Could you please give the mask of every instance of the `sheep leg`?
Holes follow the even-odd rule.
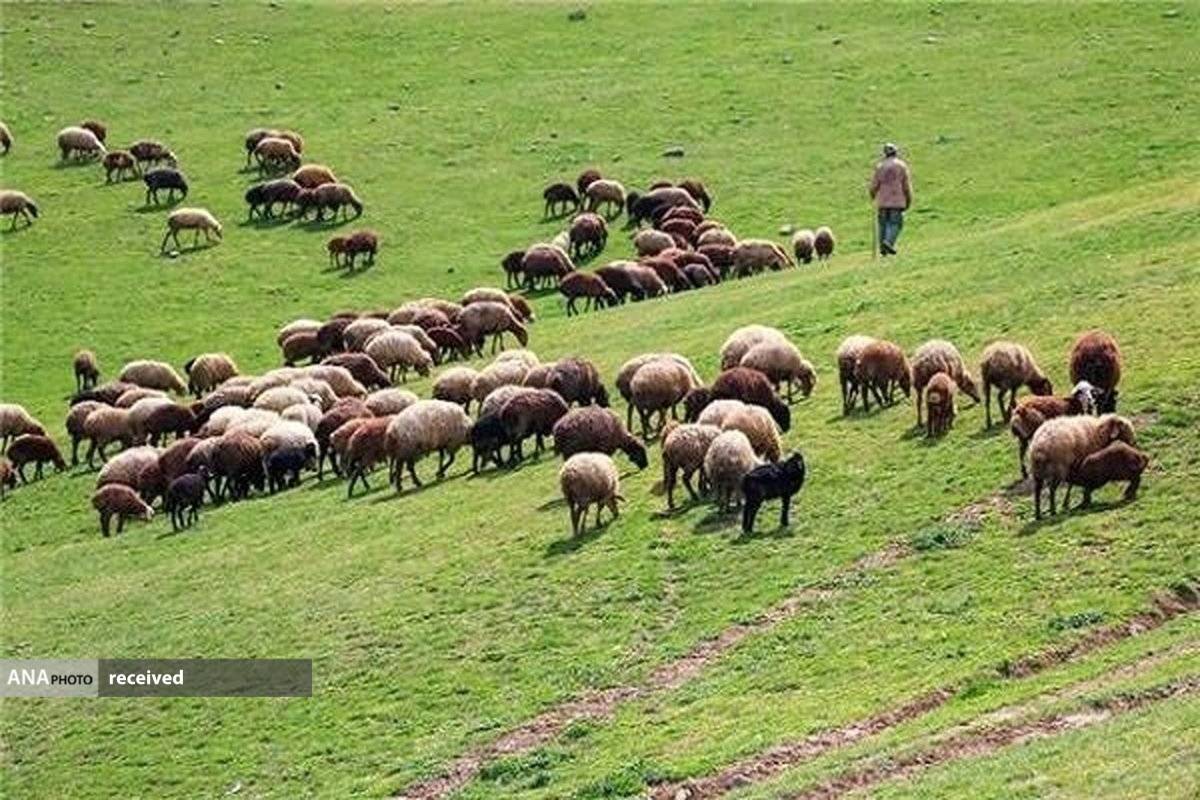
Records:
[[[752,535],[757,513],[762,501],[760,496],[757,492],[745,495],[743,507],[742,531],[744,535]]]
[[[686,471],[682,474],[683,483],[693,501],[698,500],[699,497],[691,482],[692,474]]]
[[[989,428],[992,426],[991,411],[991,384],[985,380],[983,388],[985,409],[985,428]],[[1002,390],[999,390],[997,399],[998,405],[1002,405]]]
[[[922,406],[923,388],[916,390],[915,402],[917,418],[917,425],[920,426],[922,422]]]
[[[1130,481],[1123,496],[1124,500],[1129,501],[1135,500],[1140,486],[1141,474],[1134,476]],[[1090,501],[1091,489],[1085,489],[1085,501]]]
[[[100,513],[100,522],[102,535],[106,538],[110,536],[110,522],[111,514],[105,510]]]
[[[1058,485],[1057,480],[1051,479],[1049,486],[1049,493],[1050,515],[1053,516],[1057,515],[1056,496]]]
[[[1034,479],[1033,493],[1035,512],[1035,519],[1041,519],[1041,499],[1043,482],[1040,477],[1035,476]]]

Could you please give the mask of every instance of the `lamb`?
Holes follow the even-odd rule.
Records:
[[[135,160],[129,152],[124,150],[116,150],[108,153],[103,158],[102,162],[106,175],[106,184],[113,183],[114,173],[117,181],[124,181],[127,173],[137,175],[137,165]]]
[[[574,258],[590,257],[602,251],[606,244],[608,232],[606,223],[603,217],[591,212],[585,212],[576,216],[572,221],[568,230],[569,246],[569,253]]]
[[[282,206],[281,213],[286,213],[289,205],[295,205],[303,188],[295,181],[289,178],[282,178],[264,182],[251,187],[244,193],[244,198],[249,207],[248,212],[248,219],[253,219],[256,213],[262,219],[270,219],[274,217],[273,209],[277,203]]]
[[[327,183],[312,189],[304,189],[297,198],[296,203],[300,218],[305,218],[309,210],[316,209],[316,221],[323,221],[326,210],[331,211],[331,219],[336,220],[339,214],[349,218],[348,208],[354,208],[354,218],[361,216],[364,210],[364,205],[350,186],[343,183]]]
[[[814,236],[814,247],[818,260],[826,260],[832,255],[835,244],[835,240],[832,230],[826,226],[821,226],[816,229]]]
[[[198,428],[195,415],[190,408],[172,403],[167,403],[155,407],[147,414],[141,428],[149,438],[150,444],[155,445],[168,434],[174,434],[179,439]]]
[[[467,410],[473,397],[472,392],[472,385],[478,373],[475,369],[463,366],[451,368],[441,372],[435,381],[432,390],[432,398],[457,403]]]
[[[239,374],[238,366],[231,356],[225,353],[203,353],[191,359],[184,364],[184,371],[188,376],[187,389],[197,397],[209,392],[229,379]]]
[[[477,475],[487,467],[488,462],[493,462],[498,469],[503,466],[501,450],[508,440],[504,425],[498,414],[491,414],[479,418],[472,426],[469,436],[469,442],[472,448],[472,474]]]
[[[386,388],[371,393],[365,400],[365,407],[375,416],[387,416],[397,414],[418,401],[417,395],[410,391],[396,388]]]
[[[299,167],[289,177],[304,189],[315,189],[323,185],[337,183],[338,179],[334,173],[327,166],[316,164],[310,164]]]
[[[513,334],[523,348],[528,342],[527,329],[517,320],[509,305],[493,302],[472,303],[463,309],[458,322],[462,337],[466,343],[481,355],[485,337],[490,335],[492,339],[493,354],[503,342],[503,334],[508,332]]]
[[[733,269],[736,277],[743,277],[759,273],[766,269],[777,271],[794,265],[792,259],[782,247],[773,241],[760,239],[747,239],[736,244],[733,253]]]
[[[614,520],[619,516],[618,502],[625,500],[620,494],[619,474],[610,456],[600,453],[586,452],[576,454],[567,459],[559,473],[560,488],[569,508],[573,536],[578,536],[586,530],[587,512],[592,505],[596,507],[596,527],[600,527],[602,509],[607,506]]]
[[[558,393],[549,389],[537,389],[517,394],[502,406],[499,417],[504,433],[505,440],[510,446],[510,463],[519,463],[523,458],[523,443],[530,435],[535,436],[535,454],[544,451],[544,438],[553,435],[553,427],[568,411],[568,405]]]
[[[335,366],[347,369],[353,378],[368,389],[386,388],[391,384],[387,373],[383,372],[372,358],[365,353],[340,353],[324,358],[320,363],[324,365]]]
[[[792,498],[803,486],[806,475],[806,465],[801,452],[794,452],[782,463],[757,466],[744,476],[741,483],[741,490],[745,499],[742,529],[744,535],[752,535],[757,512],[766,499],[781,498],[782,502],[780,528],[787,528],[789,524],[789,515]]]
[[[87,458],[88,467],[92,468],[94,464],[94,456],[98,452],[102,461],[107,460],[105,448],[112,443],[120,440],[126,448],[133,444],[134,439],[129,416],[131,411],[104,405],[91,412],[85,419],[82,426],[83,435],[90,443]]]
[[[876,341],[873,337],[862,335],[851,335],[844,339],[840,344],[835,354],[836,361],[838,368],[843,407],[843,415],[847,414],[855,404],[860,387],[856,375],[856,364],[864,349]]]
[[[625,302],[627,297],[631,295],[638,300],[642,299],[642,289],[625,267],[631,263],[619,261],[597,268],[593,273],[613,294],[615,302],[610,300],[610,305]],[[575,287],[564,290],[564,285],[570,275],[560,281],[560,289],[563,293],[574,292]],[[571,275],[588,275],[589,273],[576,272]],[[573,306],[568,300],[568,310]],[[592,303],[594,308],[599,303]],[[584,277],[584,281],[590,280]]]
[[[1068,481],[1073,466],[1117,440],[1132,446],[1136,444],[1134,429],[1128,420],[1113,414],[1106,414],[1099,417],[1083,416],[1067,416],[1047,420],[1033,435],[1029,448],[1029,458],[1034,484],[1035,518],[1041,519],[1041,497],[1043,486],[1049,489],[1050,515],[1056,514],[1056,492],[1059,485]]]
[[[777,397],[769,381],[762,373],[743,367],[735,367],[721,373],[713,382],[711,390],[713,399],[737,399],[747,403],[764,407],[783,431],[789,431],[791,415],[788,406]]]
[[[720,424],[721,430],[739,430],[747,436],[756,455],[767,462],[774,463],[780,459],[782,451],[782,443],[777,425],[765,409],[756,405],[742,404],[741,408],[735,408],[724,414]]]
[[[929,381],[926,387],[926,395],[927,439],[944,434],[952,425],[956,415],[955,398],[957,387],[953,380],[944,372],[938,372]]]
[[[1069,505],[1070,486],[1077,485],[1083,487],[1084,495],[1079,508],[1090,507],[1093,492],[1110,482],[1129,482],[1123,498],[1127,501],[1135,499],[1139,488],[1142,474],[1149,462],[1149,455],[1121,441],[1116,441],[1085,458],[1072,468],[1068,476],[1068,494],[1063,506]]]
[[[264,470],[266,475],[267,489],[270,494],[292,487],[299,486],[301,480],[300,473],[311,466],[313,455],[312,449],[301,449],[290,447],[285,447],[269,452],[264,458]]]
[[[521,285],[523,281],[521,277],[523,270],[522,264],[525,254],[525,250],[514,250],[506,254],[501,261],[501,266],[506,276],[506,287],[512,288]]]
[[[15,230],[18,218],[24,219],[27,227],[32,225],[33,220],[39,216],[39,209],[33,199],[23,192],[12,190],[0,190],[0,216],[8,215],[13,218],[9,230]]]
[[[82,127],[72,126],[62,129],[57,136],[57,143],[60,150],[62,160],[66,161],[72,158],[96,158],[105,154],[107,150],[99,137],[91,131]]]
[[[393,417],[387,429],[388,451],[393,463],[393,476],[397,492],[402,490],[403,473],[406,467],[414,485],[422,485],[415,472],[415,462],[428,454],[435,452],[439,453],[438,480],[442,479],[453,463],[457,450],[468,442],[472,421],[458,404],[438,400],[421,400]]]
[[[350,420],[367,418],[374,415],[363,401],[355,398],[343,398],[323,414],[314,431],[318,447],[318,480],[323,479],[323,466],[327,455],[335,474],[339,471],[335,454],[331,447],[331,439],[334,433]]]
[[[129,147],[129,151],[138,163],[139,167],[144,164],[151,164],[166,163],[171,166],[177,166],[177,160],[174,153],[160,142],[153,140],[137,140]]]
[[[71,407],[65,419],[65,428],[71,439],[72,447],[72,453],[71,466],[76,466],[78,462],[78,446],[86,437],[83,425],[88,415],[105,404],[94,401],[84,401]]]
[[[1109,334],[1100,330],[1092,330],[1079,336],[1073,345],[1070,357],[1070,374],[1072,382],[1087,381],[1097,390],[1097,408],[1100,413],[1113,413],[1116,409],[1118,392],[1117,387],[1121,379],[1122,357],[1117,341]]]
[[[754,369],[764,374],[778,391],[781,382],[787,386],[787,399],[789,403],[794,401],[794,385],[798,383],[803,397],[808,399],[816,383],[816,375],[811,363],[802,357],[798,349],[789,342],[772,340],[759,343],[746,352],[740,362],[740,366]]]
[[[0,403],[0,448],[6,447],[10,439],[27,434],[45,436],[46,430],[24,407],[17,404]]]
[[[870,398],[872,394],[880,406],[890,405],[894,400],[894,392],[897,387],[903,391],[906,397],[910,395],[912,382],[910,365],[902,350],[898,345],[886,340],[873,340],[861,347],[854,368],[854,381],[862,395],[864,411],[869,411]]]
[[[139,478],[143,470],[150,466],[157,467],[159,460],[159,452],[157,448],[148,446],[138,446],[123,451],[105,464],[97,476],[97,487],[113,484],[121,484],[136,490],[139,486]]]
[[[686,423],[682,425],[671,420],[663,429],[662,451],[663,465],[663,485],[668,497],[668,510],[674,511],[674,491],[678,476],[682,472],[683,483],[693,501],[700,498],[691,481],[692,476],[698,472],[700,476],[700,493],[706,492],[708,480],[704,468],[704,458],[713,441],[721,434],[721,429],[714,425]]]
[[[398,373],[402,382],[406,381],[408,369],[414,369],[422,376],[427,376],[434,362],[429,354],[413,336],[406,332],[398,330],[387,330],[374,335],[366,345],[365,352],[383,369],[388,370],[393,381]]]
[[[624,186],[617,181],[600,178],[590,182],[582,192],[587,199],[587,211],[596,212],[603,207],[606,209],[605,214],[609,219],[619,216],[627,201],[627,196]]]
[[[759,465],[750,442],[743,432],[736,430],[729,430],[721,433],[711,444],[704,458],[704,468],[719,511],[723,514],[741,501],[743,478]]]
[[[593,168],[587,168],[581,172],[576,181],[576,186],[578,193],[582,198],[585,195],[587,188],[594,182],[603,178],[599,171]]]
[[[110,522],[113,517],[117,517],[117,534],[122,533],[126,519],[140,519],[148,522],[153,518],[154,512],[137,494],[132,488],[118,483],[101,487],[91,498],[92,505],[99,513],[101,532],[104,537],[110,536]]]
[[[164,499],[163,510],[170,514],[173,532],[185,529],[198,521],[199,510],[203,503],[206,482],[201,474],[188,472],[174,479],[168,486]]]
[[[165,252],[167,240],[174,240],[177,249],[182,247],[178,237],[179,231],[184,230],[192,230],[194,234],[193,247],[197,246],[200,233],[204,232],[206,243],[211,243],[213,237],[220,241],[223,237],[221,224],[210,212],[202,208],[182,208],[174,211],[167,218],[167,232],[160,246],[160,252]]]
[[[637,356],[626,361],[620,368],[615,379],[615,385],[618,391],[627,404],[627,420],[626,427],[632,427],[632,413],[633,409],[631,384],[634,376],[641,367],[653,361],[663,359],[677,362],[687,370],[693,388],[698,387],[702,384],[701,378],[689,360],[684,356],[673,353],[650,353]]]
[[[167,203],[173,202],[176,190],[180,192],[181,199],[187,197],[188,191],[188,183],[183,173],[176,169],[167,167],[160,167],[146,172],[143,176],[143,181],[146,186],[145,205],[150,207],[152,200],[154,204],[159,204],[159,191],[167,189]]]
[[[658,297],[667,294],[667,286],[654,269],[637,264],[630,264],[624,269],[638,288],[638,299]]]
[[[545,202],[544,217],[550,219],[557,214],[561,215],[573,210],[578,211],[581,204],[580,196],[573,187],[565,183],[554,183],[546,187],[542,195]],[[556,212],[556,206],[562,206],[561,210]]]
[[[633,407],[637,410],[641,424],[643,438],[651,438],[651,416],[658,414],[658,423],[652,427],[655,435],[665,426],[667,410],[671,411],[674,417],[679,402],[695,387],[687,369],[675,360],[660,359],[648,362],[635,372],[630,382],[630,389]]]
[[[980,402],[980,394],[973,378],[966,369],[962,358],[956,347],[948,341],[935,339],[929,341],[917,348],[912,361],[912,384],[916,395],[915,400],[918,426],[921,426],[921,409],[923,393],[928,382],[937,372],[944,372],[954,380],[959,389],[973,399],[976,403]]]
[[[792,245],[795,258],[798,263],[809,264],[812,260],[815,253],[815,236],[812,230],[806,229],[796,230],[792,237]]]
[[[301,162],[301,156],[291,141],[278,137],[268,136],[259,141],[252,152],[256,161],[261,175],[271,170],[282,171],[299,169]]]
[[[1087,381],[1080,381],[1072,390],[1068,397],[1042,396],[1033,395],[1023,398],[1016,407],[1010,419],[1010,431],[1018,443],[1018,459],[1023,479],[1029,477],[1025,459],[1029,443],[1037,429],[1047,420],[1063,416],[1084,414],[1091,415],[1095,412],[1093,393],[1094,389]]]
[[[379,234],[372,230],[362,229],[352,232],[343,238],[344,242],[342,249],[345,265],[352,271],[355,267],[355,261],[360,254],[365,256],[364,266],[371,266],[375,263],[375,259],[379,248],[380,238]]]
[[[633,242],[636,251],[639,256],[652,256],[675,246],[675,240],[667,233],[653,229],[646,229],[638,232],[635,236]]]
[[[577,358],[565,358],[555,363],[547,379],[545,387],[558,393],[567,404],[596,404],[602,407],[608,407],[609,399],[598,370],[590,360]]]
[[[186,392],[187,388],[181,376],[168,364],[164,362],[148,360],[136,360],[126,363],[123,367],[118,377],[119,381],[130,383],[141,387],[182,394]]]
[[[639,469],[644,469],[648,464],[646,448],[630,434],[611,410],[593,406],[586,406],[571,410],[554,425],[553,431],[555,451],[564,458],[583,452],[599,452],[611,455],[618,449],[625,453]]]
[[[991,409],[991,390],[994,385],[997,390],[997,407],[1007,425],[1016,403],[1016,391],[1022,385],[1026,385],[1034,395],[1044,396],[1052,394],[1052,385],[1027,348],[1015,342],[999,341],[989,345],[984,349],[981,359],[980,373],[983,384],[983,393],[986,417],[985,427],[990,428],[992,424]],[[1004,400],[1006,390],[1009,394],[1007,405]]]
[[[557,281],[575,269],[574,265],[566,251],[557,245],[541,243],[532,245],[522,256],[520,270],[524,275],[524,285],[527,290],[533,290],[548,281]]]
[[[756,324],[741,327],[733,331],[726,339],[720,349],[720,362],[722,371],[739,366],[744,356],[756,345],[767,342],[787,342],[786,336],[776,328]]]
[[[60,472],[66,469],[66,464],[55,442],[45,435],[25,434],[19,436],[7,447],[6,455],[23,484],[28,480],[24,472],[25,466],[31,463],[35,465],[35,479],[42,479],[44,464],[51,463]]]

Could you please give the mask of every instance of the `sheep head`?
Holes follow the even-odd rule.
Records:
[[[1053,387],[1049,378],[1039,374],[1029,381],[1028,386],[1033,394],[1041,396],[1047,396],[1053,394]]]
[[[964,369],[957,383],[960,390],[970,397],[974,402],[979,403],[981,399],[977,384],[969,372]]]
[[[1136,436],[1132,425],[1128,419],[1112,414],[1107,414],[1101,419],[1100,426],[1101,438],[1103,442],[1110,443],[1117,441],[1121,441],[1132,446],[1136,444]]]

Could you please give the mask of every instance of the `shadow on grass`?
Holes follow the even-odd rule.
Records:
[[[0,226],[0,236],[6,236],[18,234],[32,227],[33,222],[25,222],[27,223],[14,226],[8,225]]]
[[[217,246],[221,243],[218,241],[201,241],[184,246],[180,246],[175,252],[179,256],[206,250]],[[160,252],[159,257],[170,261],[173,257],[169,255],[171,251]]]
[[[265,229],[273,229],[286,226],[292,223],[296,217],[281,216],[263,217],[256,217],[248,218],[238,223],[238,227],[242,228]]]
[[[159,212],[169,210],[179,205],[186,199],[183,197],[174,197],[172,199],[156,203],[144,203],[140,206],[134,209],[134,213],[145,214]]]
[[[1044,509],[1042,518],[1030,520],[1020,530],[1018,535],[1023,536],[1033,535],[1045,528],[1053,529],[1074,517],[1105,513],[1115,510],[1135,501],[1136,498],[1125,498],[1123,495],[1120,499],[1100,502],[1093,501],[1090,506],[1082,507],[1078,503],[1070,508],[1060,507],[1058,513],[1052,516]]]
[[[732,512],[722,512],[715,509],[699,520],[693,527],[693,532],[700,535],[718,532],[740,524],[740,508]]]
[[[97,158],[61,160],[56,161],[53,168],[57,170],[75,169],[82,167],[94,167],[101,164],[101,158]]]
[[[994,438],[999,435],[1006,433],[1008,429],[1006,423],[994,423],[992,427],[988,428],[983,428],[977,429],[974,433],[970,434],[970,438],[974,440],[985,440]]]
[[[608,528],[613,520],[609,519],[600,525],[587,528],[581,534],[552,542],[546,547],[545,554],[547,558],[558,557],[576,552],[587,544],[595,540]]]

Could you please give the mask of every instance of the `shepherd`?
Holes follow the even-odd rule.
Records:
[[[877,222],[879,250],[882,256],[896,255],[895,245],[903,226],[903,215],[912,203],[912,196],[909,167],[906,162],[899,158],[897,145],[889,142],[883,145],[883,158],[876,166],[868,192],[877,210]]]

